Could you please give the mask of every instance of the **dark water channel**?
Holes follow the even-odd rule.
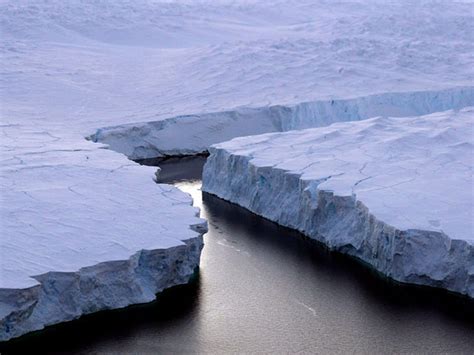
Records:
[[[321,246],[304,238],[299,234],[258,217],[239,207],[200,192],[200,178],[204,157],[172,159],[161,162],[161,181],[171,183],[192,194],[204,217],[209,220],[209,231],[205,236],[205,247],[202,254],[200,274],[191,284],[162,293],[154,303],[86,316],[76,321],[52,327],[0,346],[1,353],[33,351],[37,353],[51,351],[71,353],[211,353],[215,354],[236,353],[360,353],[369,354],[402,353],[474,353],[474,302],[438,290],[405,286],[392,283],[351,259],[328,251]]]

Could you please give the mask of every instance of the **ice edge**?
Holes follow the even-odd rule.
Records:
[[[451,239],[441,232],[415,229],[399,230],[376,218],[361,201],[354,196],[338,196],[331,191],[319,189],[319,185],[331,177],[318,181],[310,181],[302,179],[300,174],[277,168],[252,164],[252,157],[230,153],[224,148],[210,147],[210,154],[203,173],[203,191],[243,207],[261,216],[279,224],[299,231],[309,237],[322,243],[332,250],[355,257],[372,267],[382,274],[399,282],[442,288],[474,298],[474,269],[472,263],[474,259],[474,246],[463,240]],[[269,180],[268,185],[279,186],[277,194],[258,190],[259,180],[262,173]],[[293,203],[297,212],[292,214],[276,207],[279,200]],[[265,174],[264,170],[271,170],[273,174]]]
[[[0,341],[6,341],[30,332],[43,329],[47,326],[76,319],[83,315],[104,310],[123,308],[130,305],[151,302],[156,298],[156,294],[168,288],[189,282],[199,265],[200,256],[203,245],[203,234],[207,232],[207,222],[203,220],[200,224],[189,226],[198,236],[183,241],[181,245],[169,248],[137,251],[126,260],[113,260],[82,268],[75,272],[64,272],[54,271],[31,277],[40,283],[32,287],[21,289],[0,288]]]
[[[240,107],[226,111],[178,116],[162,120],[100,128],[87,139],[105,144],[111,149],[124,154],[133,160],[179,155],[194,155],[204,153],[213,144],[229,140],[236,137],[317,127],[327,126],[336,122],[357,121],[377,116],[389,116],[394,117],[417,116],[454,109],[459,109],[474,105],[474,86],[467,86],[434,91],[392,92],[346,99],[321,100],[301,103],[293,105],[275,105],[256,108]],[[169,137],[179,137],[175,141]]]

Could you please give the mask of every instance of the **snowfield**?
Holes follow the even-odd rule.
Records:
[[[285,226],[296,229],[335,250],[357,257],[382,273],[398,281],[440,287],[474,297],[474,193],[472,175],[474,167],[474,107],[459,112],[449,111],[426,116],[405,118],[373,118],[359,122],[339,123],[327,127],[238,138],[211,147],[203,175],[203,190],[244,207],[255,213]]]
[[[410,2],[277,0],[270,2],[251,0],[193,1],[0,0],[0,65],[1,182],[0,231],[0,341],[52,324],[76,318],[82,314],[151,300],[163,288],[187,281],[198,262],[205,226],[187,196],[173,187],[153,184],[153,170],[135,164],[124,156],[135,159],[203,152],[212,144],[245,135],[323,126],[342,121],[357,121],[376,116],[398,117],[427,114],[474,105],[474,25],[471,2]],[[444,196],[456,194],[443,185]],[[455,173],[452,182],[456,188],[460,179]]]
[[[206,229],[205,221],[198,218],[199,211],[191,206],[191,197],[171,186],[154,184],[153,179],[154,169],[139,166],[116,153],[70,135],[18,125],[3,125],[2,130],[2,162],[0,179],[2,187],[0,210],[2,232],[0,254],[0,340],[5,340],[48,325],[77,318],[81,315],[105,309],[120,308],[132,304],[153,301],[157,293],[168,287],[188,282],[199,263],[200,253],[203,245],[202,236]]]
[[[0,84],[3,116],[15,122],[19,120],[43,125],[47,122],[64,125],[84,136],[93,135],[98,128],[115,127],[113,136],[98,134],[97,138],[134,154],[133,158],[144,158],[156,154],[172,154],[180,148],[168,142],[179,139],[171,135],[177,131],[182,143],[192,139],[194,146],[183,149],[183,154],[207,146],[207,136],[217,136],[222,129],[222,141],[232,135],[223,129],[230,119],[217,120],[220,113],[233,112],[242,107],[260,110],[273,106],[293,107],[303,103],[337,100],[362,99],[372,95],[383,95],[384,100],[369,108],[370,115],[415,115],[453,108],[447,104],[405,110],[406,101],[417,101],[420,92],[435,92],[456,88],[470,88],[469,104],[473,106],[474,54],[472,4],[459,2],[403,1],[398,2],[356,1],[348,2],[291,0],[263,1],[144,1],[122,0],[118,1],[2,0],[0,4],[1,51],[2,73]],[[244,133],[263,133],[259,116],[252,115],[247,121],[234,122],[235,136]],[[179,124],[173,131],[173,118],[191,114],[192,132],[199,126],[196,135],[187,131],[187,126]],[[134,129],[137,138],[127,144],[115,137],[121,134],[117,126],[124,125],[122,136]],[[160,130],[161,124],[146,125],[142,123],[164,121],[170,133],[149,131]],[[366,108],[353,104],[351,114]],[[204,114],[215,113],[210,122]],[[257,127],[251,132],[249,121]]]

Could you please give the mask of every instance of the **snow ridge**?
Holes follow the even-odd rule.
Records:
[[[473,125],[474,109],[470,108],[457,113],[452,111],[414,118],[375,118],[359,122],[341,123],[328,127],[239,138],[210,147],[210,154],[203,173],[203,190],[248,209],[255,213],[287,227],[293,228],[339,252],[351,255],[370,265],[383,274],[397,281],[444,288],[474,298],[474,214],[472,180],[474,146]]]
[[[245,107],[227,111],[173,117],[164,120],[107,127],[99,129],[89,138],[93,141],[107,144],[112,150],[125,154],[131,159],[143,159],[174,155],[188,155],[206,152],[210,145],[241,136],[325,126],[336,122],[357,121],[377,116],[387,116],[398,117],[427,114],[452,109],[460,109],[474,104],[474,87],[461,87],[436,91],[423,91],[379,94],[350,99],[322,100],[291,105],[275,105],[256,108]]]

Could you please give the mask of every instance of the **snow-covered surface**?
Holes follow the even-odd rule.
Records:
[[[358,257],[388,276],[400,281],[441,287],[474,297],[474,188],[472,175],[474,167],[474,108],[468,108],[458,112],[449,111],[420,117],[400,118],[374,118],[358,122],[337,123],[327,127],[239,138],[212,147],[203,174],[203,190],[240,205],[275,222],[296,229],[336,250]]]
[[[2,161],[2,225],[1,272],[0,287],[27,287],[39,284],[30,277],[49,271],[72,271],[107,260],[120,260],[128,257],[140,249],[156,249],[180,245],[182,241],[196,237],[196,233],[188,227],[203,222],[196,216],[199,212],[191,206],[191,198],[169,185],[156,185],[153,180],[154,169],[137,165],[106,149],[97,149],[93,144],[83,140],[80,144],[38,129],[27,130],[22,127],[3,127],[2,143],[9,148],[10,157],[4,155]],[[18,147],[15,139],[19,136],[30,139],[31,147]],[[183,224],[176,224],[175,216],[179,216]]]
[[[76,304],[73,312],[40,295],[55,293],[38,286],[39,274],[51,275],[53,284],[58,271],[70,271],[76,280],[82,280],[81,271],[110,260],[132,260],[140,249],[171,248],[192,237],[199,243],[199,233],[189,231],[189,225],[198,223],[188,199],[171,187],[155,187],[151,181],[152,171],[137,166],[120,155],[83,139],[90,135],[135,158],[201,151],[212,143],[239,135],[322,125],[341,120],[357,120],[375,115],[416,115],[473,104],[473,37],[472,4],[463,2],[351,2],[279,0],[268,2],[247,0],[193,1],[0,0],[0,117],[2,132],[1,249],[0,310],[2,339],[87,312],[150,299],[130,296],[125,303],[99,301],[106,293],[99,292],[93,297],[72,291],[80,299],[59,304]],[[166,283],[139,287],[157,291]],[[189,267],[198,262],[196,254],[190,253]],[[136,283],[145,282],[147,278],[131,277]],[[97,305],[89,307],[82,302],[95,300]],[[38,313],[29,311],[37,303]]]
[[[27,119],[31,123],[53,122],[62,125],[67,121],[68,127],[84,135],[93,134],[98,128],[131,123],[157,121],[183,115],[196,115],[188,121],[200,120],[202,113],[231,111],[240,106],[259,108],[275,105],[291,106],[306,102],[340,100],[397,92],[437,91],[457,87],[472,87],[474,76],[472,3],[446,1],[438,2],[413,1],[385,2],[359,1],[345,2],[303,0],[251,1],[145,1],[123,0],[118,1],[4,0],[0,4],[2,67],[1,88],[3,116],[12,121]],[[216,135],[229,121],[203,119],[202,125],[194,123],[188,131],[179,130],[182,141],[193,140],[200,149],[197,140]],[[137,147],[150,145],[168,151],[174,130],[170,129],[164,136],[157,134],[156,140],[142,132],[143,140],[136,139]],[[403,112],[404,102],[385,96],[392,109],[386,111],[383,105],[371,107],[370,113],[394,115],[399,110],[406,115],[430,113],[429,107],[419,112]],[[236,134],[249,131],[237,123]],[[138,128],[151,129],[139,123]],[[197,125],[199,134],[192,134]]]
[[[172,186],[155,184],[153,178],[155,169],[139,166],[120,155],[83,139],[79,140],[76,135],[20,125],[3,125],[2,130],[1,200],[0,207],[1,229],[0,266],[0,340],[4,340],[47,325],[76,318],[85,313],[153,300],[156,293],[170,286],[187,282],[198,265],[205,223],[198,216],[190,197]]]

